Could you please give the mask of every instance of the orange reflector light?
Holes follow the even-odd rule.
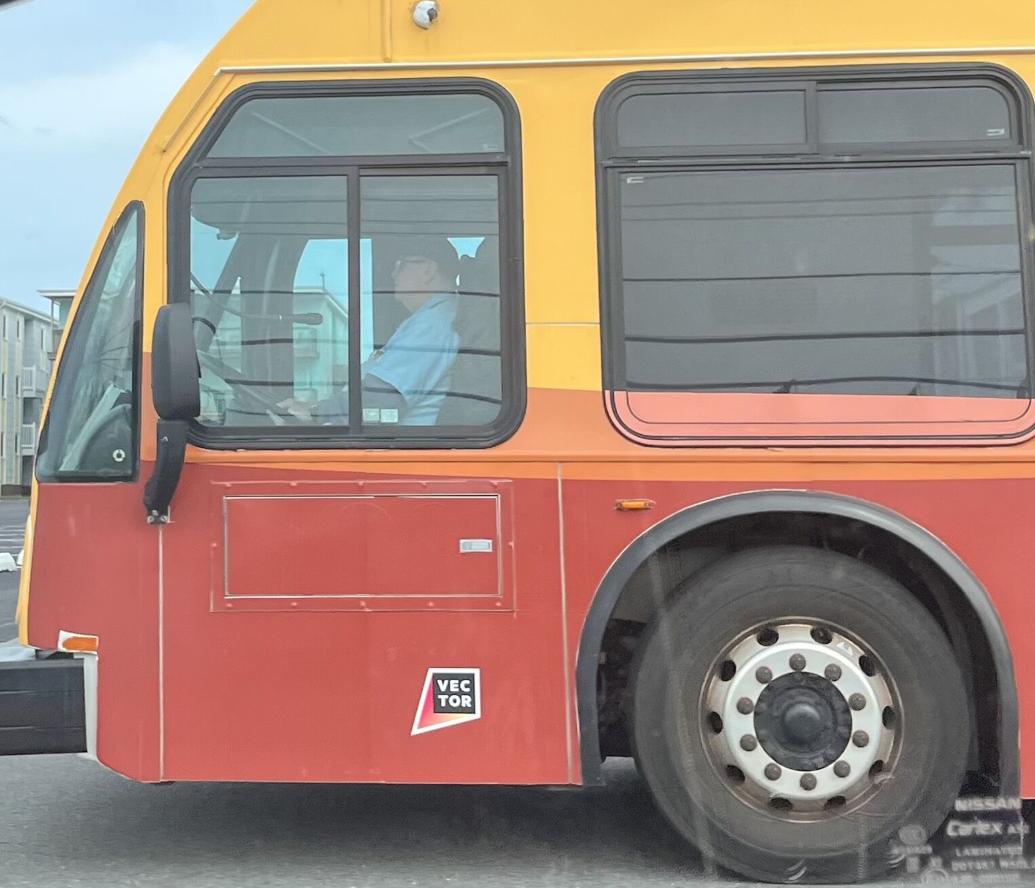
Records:
[[[63,631],[59,632],[58,649],[65,652],[76,653],[97,653],[98,649],[98,637],[93,635],[87,635],[72,633]]]
[[[616,501],[616,509],[619,511],[646,511],[652,509],[655,505],[655,501],[648,499],[621,499]]]

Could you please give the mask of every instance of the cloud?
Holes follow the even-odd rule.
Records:
[[[0,119],[6,123],[3,139],[5,146],[24,148],[96,146],[106,144],[123,144],[130,139],[138,145],[203,56],[203,51],[165,43],[157,43],[141,48],[120,62],[77,72],[19,81],[15,80],[0,84]]]

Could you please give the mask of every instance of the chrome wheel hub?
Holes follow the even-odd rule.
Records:
[[[868,650],[835,629],[804,622],[789,622],[758,629],[735,643],[718,661],[704,693],[702,728],[714,764],[736,793],[758,806],[801,812],[845,807],[874,791],[888,775],[887,766],[895,749],[900,715],[893,688]]]

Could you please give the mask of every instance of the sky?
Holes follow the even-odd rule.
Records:
[[[35,295],[38,289],[70,289],[78,287],[87,260],[114,199],[147,136],[168,102],[207,52],[252,2],[248,0],[26,0],[0,8],[0,297],[49,311],[49,303]]]

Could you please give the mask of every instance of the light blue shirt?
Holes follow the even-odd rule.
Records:
[[[459,337],[454,328],[457,306],[456,294],[434,295],[401,323],[383,347],[377,351],[362,365],[363,378],[370,374],[387,383],[397,390],[406,402],[406,411],[400,418],[400,425],[434,425],[450,387],[452,370],[459,346]]]

